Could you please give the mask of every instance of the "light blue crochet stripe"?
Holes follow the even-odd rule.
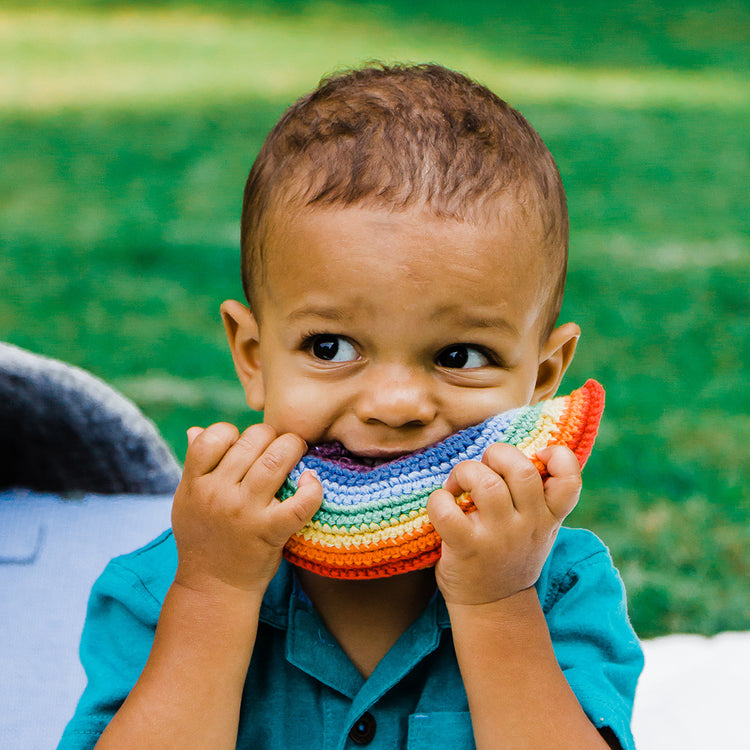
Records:
[[[324,487],[324,506],[331,512],[341,512],[345,506],[363,506],[370,510],[384,502],[392,505],[395,498],[401,495],[427,494],[443,483],[457,462],[479,458],[490,444],[504,440],[504,433],[512,425],[515,415],[524,410],[515,410],[491,418],[479,425],[468,428],[425,450],[402,459],[384,464],[367,471],[359,471],[341,466],[329,460],[312,455],[305,456],[290,474],[282,496],[287,497],[293,492],[303,471],[307,469],[315,470]]]
[[[430,493],[442,485],[453,467],[461,461],[479,458],[490,444],[497,442],[510,442],[515,445],[522,440],[536,421],[542,409],[542,405],[525,407],[492,417],[479,425],[468,428],[425,450],[399,460],[365,471],[357,471],[313,455],[306,455],[290,474],[279,495],[282,500],[296,491],[298,478],[307,469],[315,470],[323,484],[324,500],[313,520],[336,527],[358,529],[363,523],[380,525],[384,521],[391,523],[413,510],[423,510]]]

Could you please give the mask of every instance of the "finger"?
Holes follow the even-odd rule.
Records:
[[[515,510],[510,490],[504,478],[490,467],[478,461],[467,461],[456,464],[443,487],[456,497],[463,492],[468,492],[476,507],[484,517],[491,521],[503,521]]]
[[[188,446],[190,446],[196,437],[203,432],[203,428],[194,426],[187,429],[187,436]]]
[[[267,424],[256,424],[244,430],[222,459],[219,468],[223,475],[233,482],[240,482],[258,459],[271,444],[277,436],[275,429]]]
[[[438,534],[449,547],[459,547],[469,545],[473,535],[473,526],[470,520],[456,502],[456,497],[446,489],[437,489],[428,497],[427,510],[428,517]]]
[[[277,510],[275,510],[276,526],[279,536],[276,543],[283,544],[292,536],[303,528],[312,518],[321,505],[323,498],[323,487],[314,472],[307,470],[300,476],[296,493],[280,503]]]
[[[198,476],[210,473],[220,462],[222,458],[238,437],[238,431],[236,427],[227,423],[216,423],[194,435],[188,446],[185,461],[184,474],[190,476]]]
[[[473,460],[467,460],[459,463],[454,466],[442,487],[457,497],[464,492],[470,492],[478,486],[483,480],[491,484],[491,472],[488,472],[488,468],[479,461]]]
[[[514,507],[520,512],[528,511],[536,507],[543,497],[543,485],[540,473],[531,461],[517,447],[507,444],[495,443],[486,450],[482,458],[482,463],[490,468],[502,478],[509,490]]]
[[[300,460],[307,450],[307,445],[303,439],[292,433],[285,433],[272,441],[248,470],[242,482],[243,486],[250,492],[254,494],[265,495],[272,499],[281,487],[288,474]]]
[[[562,445],[552,445],[541,450],[537,453],[537,457],[545,466],[548,473],[552,476],[563,476],[573,474],[580,475],[581,471],[580,465],[575,453],[566,446]]]
[[[551,513],[561,522],[567,517],[577,505],[582,487],[581,470],[578,460],[574,453],[565,446],[551,446],[539,452],[538,457],[545,465],[550,476],[544,482],[545,501]]]

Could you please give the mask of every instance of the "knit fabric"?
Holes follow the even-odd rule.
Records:
[[[324,498],[321,506],[311,521],[287,543],[283,555],[294,564],[324,576],[343,579],[363,579],[387,577],[435,565],[440,556],[441,540],[427,517],[426,506],[429,494],[441,487],[455,465],[464,460],[479,460],[490,445],[497,442],[513,444],[533,461],[545,477],[545,466],[536,456],[539,451],[550,445],[566,445],[574,452],[582,468],[592,450],[604,405],[604,388],[594,380],[588,380],[583,387],[567,395],[503,413],[452,435],[443,441],[410,455],[370,468],[352,466],[314,450],[305,456],[290,474],[278,496],[282,501],[295,493],[300,475],[309,468],[316,472],[323,486]],[[469,493],[464,493],[455,500],[466,513],[475,509]]]

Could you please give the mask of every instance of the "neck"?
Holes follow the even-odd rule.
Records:
[[[297,568],[297,574],[302,587],[329,631],[339,643],[360,673],[367,679],[380,660],[424,610],[434,593],[436,587],[433,569],[425,569],[387,578],[368,580],[343,580],[328,578]]]

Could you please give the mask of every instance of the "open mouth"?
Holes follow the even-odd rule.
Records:
[[[314,445],[309,451],[309,455],[315,456],[332,462],[346,468],[358,471],[368,471],[379,466],[404,458],[404,456],[380,457],[363,456],[352,453],[344,446],[341,443],[335,442]]]

